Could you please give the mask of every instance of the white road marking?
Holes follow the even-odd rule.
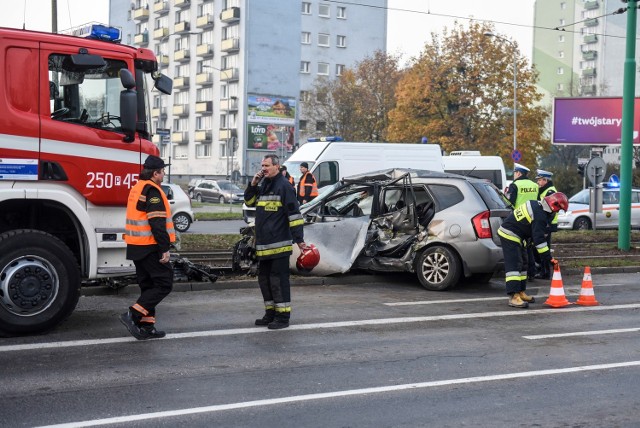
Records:
[[[316,323],[292,325],[286,331],[323,329],[332,328],[353,327],[373,325],[382,325],[439,321],[468,319],[555,314],[578,312],[610,310],[639,309],[640,303],[628,304],[605,306],[572,306],[564,308],[502,311],[441,315],[416,317],[409,317],[374,319],[323,323]],[[138,341],[130,337],[38,343],[0,346],[0,352],[4,352],[88,346]],[[152,340],[169,340],[249,334],[283,334],[278,332],[262,328],[242,328],[238,329],[214,330],[169,334],[165,338]]]
[[[632,332],[636,332],[640,331],[640,327],[638,328],[615,329],[603,330],[598,330],[579,332],[560,333],[554,334],[537,335],[521,336],[526,339],[533,340],[552,338],[572,337],[577,336],[586,336],[597,335],[612,334]]]
[[[287,403],[311,401],[351,396],[376,394],[415,389],[422,389],[453,385],[498,381],[547,376],[551,376],[588,371],[595,371],[640,366],[640,361],[629,361],[625,362],[592,365],[524,372],[481,376],[397,385],[382,386],[322,393],[317,393],[269,399],[206,406],[141,414],[74,422],[45,426],[39,428],[71,428],[95,426],[162,418],[177,417],[187,415],[218,412],[243,408],[271,406]]]

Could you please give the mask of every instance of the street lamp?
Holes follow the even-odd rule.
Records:
[[[516,138],[517,130],[517,95],[516,91],[517,87],[517,57],[516,46],[514,42],[510,40],[488,31],[483,34],[488,37],[494,37],[502,40],[510,44],[513,50],[513,55],[514,59],[513,66],[513,149],[512,158],[515,158],[515,153],[517,149],[517,136]]]

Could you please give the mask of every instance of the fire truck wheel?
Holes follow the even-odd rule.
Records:
[[[34,230],[15,230],[0,234],[0,335],[8,336],[44,332],[54,327],[68,317],[76,307],[80,294],[81,278],[75,256],[61,240],[45,232]]]

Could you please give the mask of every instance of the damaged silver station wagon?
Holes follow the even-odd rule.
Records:
[[[488,282],[496,271],[503,269],[503,255],[497,231],[502,222],[511,212],[508,202],[497,188],[488,181],[453,174],[407,169],[390,169],[345,178],[321,193],[319,197],[300,208],[305,221],[304,230],[305,242],[316,245],[320,252],[320,262],[310,275],[323,276],[357,270],[384,272],[414,272],[423,287],[430,290],[444,290],[455,285],[464,277],[480,282]],[[236,245],[234,251],[234,268],[239,269],[250,269],[255,272],[256,263],[254,255],[254,226],[242,229],[243,238]],[[295,263],[299,251],[294,244],[294,255],[289,259],[292,272],[297,273]]]

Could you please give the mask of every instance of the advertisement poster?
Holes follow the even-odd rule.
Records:
[[[254,123],[288,125],[295,126],[296,108],[296,100],[291,98],[275,97],[271,96],[255,95],[248,94],[248,121]]]
[[[295,127],[293,126],[274,124],[248,123],[248,148],[252,149],[276,151],[280,152],[284,151],[291,152],[293,148],[294,141]]]
[[[620,144],[621,140],[622,104],[622,97],[608,98],[597,98],[558,98],[554,99],[553,143],[560,144],[592,144],[596,145],[611,144]],[[640,99],[636,98],[634,107],[635,115],[633,130],[633,144],[640,144],[638,115],[640,107]]]

